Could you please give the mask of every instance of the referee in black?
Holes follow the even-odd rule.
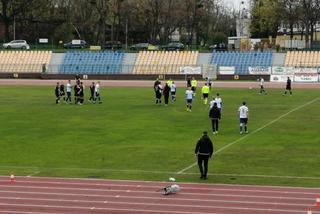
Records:
[[[196,155],[198,160],[198,164],[201,175],[200,179],[204,179],[205,180],[207,179],[208,165],[208,161],[211,157],[214,151],[213,143],[212,142],[208,136],[206,131],[204,131],[203,134],[203,136],[199,139],[195,148],[195,155]]]

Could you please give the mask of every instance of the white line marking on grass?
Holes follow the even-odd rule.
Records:
[[[40,171],[36,171],[26,176],[27,177],[31,177],[36,175],[40,173]]]
[[[245,135],[238,139],[226,145],[215,152],[214,155],[215,155],[223,151],[233,145],[254,134],[269,126],[278,121],[284,117],[285,117],[293,112],[294,112],[319,100],[319,97],[297,107],[282,115],[271,121],[259,128],[253,131],[246,135]],[[197,165],[197,162],[194,162],[194,163],[187,167],[177,172],[176,174],[181,174],[188,170]]]

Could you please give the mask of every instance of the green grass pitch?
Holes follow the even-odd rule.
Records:
[[[278,185],[303,186],[318,186],[320,179],[319,161],[320,153],[319,146],[320,140],[319,133],[320,109],[319,92],[315,90],[294,90],[294,96],[282,96],[283,90],[268,90],[268,95],[261,97],[256,89],[213,89],[213,93],[220,92],[224,105],[219,135],[213,136],[210,132],[216,151],[233,142],[238,141],[217,154],[209,163],[209,180],[200,181],[197,166],[192,167],[183,174],[174,174],[195,163],[194,147],[203,130],[211,130],[211,126],[208,116],[208,107],[203,105],[198,92],[192,113],[185,111],[184,89],[178,89],[177,102],[166,107],[154,105],[154,93],[152,88],[102,88],[103,104],[94,105],[87,102],[82,106],[61,104],[56,106],[52,87],[28,87],[0,86],[0,128],[1,132],[0,145],[1,150],[0,163],[0,174],[8,175],[12,172],[18,175],[81,177],[120,179],[165,180],[174,176],[178,181]],[[240,141],[238,114],[238,108],[245,99],[250,110],[249,126],[249,134]],[[286,114],[296,108],[296,111]],[[306,105],[309,101],[315,101]]]

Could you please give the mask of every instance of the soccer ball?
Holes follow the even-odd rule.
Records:
[[[252,88],[253,87],[249,87],[250,91]]]

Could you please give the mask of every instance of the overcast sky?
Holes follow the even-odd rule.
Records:
[[[221,1],[225,2],[226,5],[237,10],[238,10],[242,1],[246,2],[245,3],[245,5],[248,9],[249,1],[250,0],[223,0]]]

